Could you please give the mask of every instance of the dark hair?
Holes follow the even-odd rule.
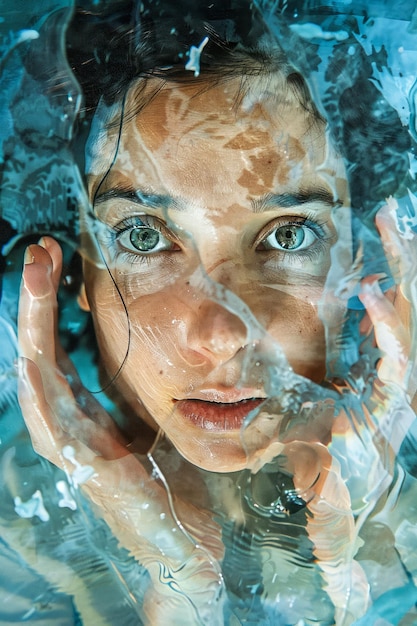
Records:
[[[71,66],[81,85],[84,95],[86,112],[93,110],[102,96],[108,104],[122,97],[130,83],[136,78],[172,68],[176,68],[179,72],[171,71],[171,79],[180,74],[186,62],[188,51],[192,45],[198,46],[204,37],[209,36],[209,41],[201,56],[202,69],[208,70],[221,67],[223,54],[226,70],[233,58],[227,55],[244,41],[246,47],[251,48],[251,43],[256,44],[257,38],[250,34],[252,23],[250,4],[247,0],[216,0],[207,4],[192,0],[182,0],[159,2],[157,6],[135,0],[121,0],[117,4],[118,10],[100,7],[95,10],[78,9],[67,31],[67,55]]]
[[[280,69],[287,78],[286,86],[298,96],[301,103],[306,103],[317,120],[320,115],[310,96],[307,82],[319,68],[319,44],[303,41],[292,29],[284,13],[274,16],[280,23],[272,34],[268,19],[247,0],[216,0],[210,3],[199,0],[161,0],[157,3],[133,0],[118,0],[118,10],[102,8],[93,11],[79,10],[68,31],[68,58],[83,90],[87,117],[93,113],[101,97],[108,104],[122,99],[132,81],[139,77],[160,77],[162,81],[199,82],[206,85],[231,78],[266,74]],[[321,70],[326,87],[321,93],[321,110],[326,117],[335,146],[346,162],[353,210],[371,222],[376,211],[389,196],[404,197],[416,184],[409,172],[409,156],[415,149],[413,139],[394,109],[372,81],[373,64],[379,67],[384,65],[383,51],[367,55],[356,39],[356,17],[346,16],[343,24],[349,37],[333,46],[326,62]],[[207,35],[208,41],[201,54],[201,73],[199,78],[184,69],[190,45],[198,46]]]
[[[68,56],[73,70],[81,85],[85,100],[84,113],[87,119],[92,117],[100,99],[108,106],[120,101],[123,119],[128,119],[152,102],[153,97],[165,86],[178,84],[201,88],[201,93],[216,85],[233,80],[238,82],[235,98],[235,106],[260,84],[265,97],[293,101],[305,110],[308,128],[326,123],[312,98],[305,80],[288,61],[288,57],[269,32],[262,20],[250,20],[251,29],[246,22],[251,14],[247,0],[237,0],[241,6],[245,28],[233,21],[233,28],[221,20],[197,19],[198,7],[193,5],[193,19],[189,18],[185,28],[177,12],[157,18],[142,8],[140,15],[131,9],[137,2],[124,2],[125,12],[110,15],[78,11],[68,32]],[[186,69],[190,48],[202,43],[198,72]],[[126,93],[135,82],[135,98],[126,103]],[[120,116],[116,116],[108,125],[120,126]],[[149,83],[147,79],[153,79],[152,89],[145,88]],[[232,15],[236,21],[236,12]]]

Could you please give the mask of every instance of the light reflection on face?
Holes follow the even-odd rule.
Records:
[[[325,339],[317,309],[330,263],[330,249],[336,237],[331,215],[334,206],[348,203],[342,164],[329,145],[324,124],[293,95],[253,88],[250,99],[238,98],[240,80],[233,80],[204,89],[192,84],[166,84],[137,115],[125,115],[116,158],[106,177],[90,176],[90,191],[97,217],[107,227],[99,239],[109,271],[85,262],[85,284],[103,362],[110,377],[118,370],[127,350],[128,323],[131,331],[128,357],[115,384],[139,416],[163,429],[182,454],[192,462],[208,470],[233,471],[246,465],[239,432],[244,418],[266,396],[261,374],[250,376],[242,384],[242,365],[248,340],[247,323],[235,310],[210,298],[211,281],[232,292],[282,348],[294,372],[319,383],[325,374]],[[131,109],[140,81],[129,92],[127,105]],[[153,92],[158,79],[151,79],[145,89]],[[117,125],[108,131],[108,141],[114,141]]]

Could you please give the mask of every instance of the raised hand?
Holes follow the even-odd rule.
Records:
[[[376,222],[392,274],[400,278],[400,283],[384,295],[376,278],[371,276],[362,281],[362,290],[359,296],[366,309],[371,328],[373,328],[376,345],[382,355],[377,365],[377,377],[374,383],[374,392],[370,397],[369,408],[372,412],[375,426],[396,454],[415,419],[414,405],[416,390],[416,372],[411,353],[415,338],[413,334],[412,307],[407,295],[413,283],[417,260],[413,246],[414,242],[401,238],[393,215],[396,207],[395,201],[391,200],[377,215]]]
[[[38,245],[31,245],[26,252],[21,291],[19,313],[20,370],[19,383],[19,398],[23,414],[36,451],[66,472],[74,488],[80,487],[99,508],[100,513],[118,539],[148,570],[154,584],[146,597],[144,610],[151,624],[166,623],[164,612],[174,607],[187,623],[206,623],[208,613],[211,624],[221,623],[222,580],[217,560],[222,557],[222,545],[218,528],[209,515],[196,509],[186,502],[171,502],[167,492],[158,479],[152,476],[152,457],[141,458],[129,452],[128,443],[111,418],[83,387],[74,368],[60,346],[56,337],[57,317],[57,291],[61,274],[62,258],[60,247],[52,238],[44,237]],[[167,578],[161,577],[162,570],[167,571]],[[194,533],[187,531],[187,523]]]
[[[392,212],[395,208],[391,200],[376,216],[376,223],[392,273],[401,277],[401,282],[395,290],[384,296],[378,282],[377,277],[368,277],[362,281],[362,290],[359,296],[366,309],[369,318],[375,333],[376,342],[383,355],[378,367],[378,376],[381,381],[396,384],[407,391],[412,398],[416,390],[416,385],[412,378],[411,365],[409,361],[411,344],[411,310],[410,303],[405,295],[409,289],[412,279],[411,273],[417,261],[413,256],[411,244],[405,240],[401,241]]]

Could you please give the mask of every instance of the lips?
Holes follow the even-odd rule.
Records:
[[[196,399],[178,400],[175,405],[176,409],[181,415],[185,419],[194,425],[206,430],[219,431],[228,431],[240,429],[245,419],[251,411],[255,410],[261,403],[265,401],[265,398],[247,398],[234,402],[218,402]]]

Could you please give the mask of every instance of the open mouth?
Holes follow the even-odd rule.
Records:
[[[207,430],[220,431],[226,431],[237,430],[241,428],[244,421],[251,411],[255,410],[261,403],[265,401],[265,398],[248,398],[236,402],[226,403],[194,399],[179,400],[175,404],[176,409],[181,415],[181,416],[194,425]]]

